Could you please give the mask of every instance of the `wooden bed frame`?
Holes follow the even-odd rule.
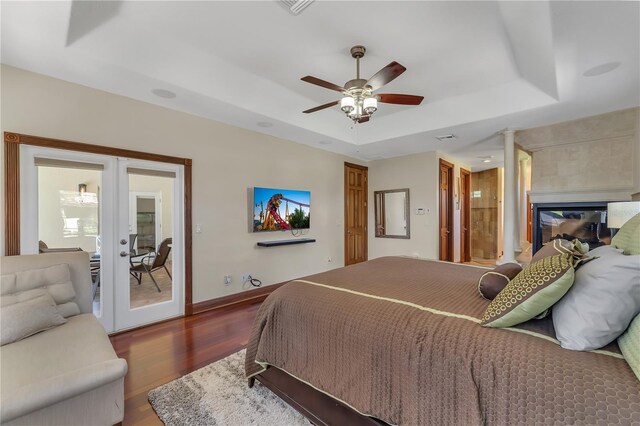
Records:
[[[321,426],[336,425],[365,426],[384,426],[388,424],[380,420],[360,414],[343,403],[334,399],[329,396],[298,380],[278,368],[269,366],[267,370],[250,379],[248,383],[251,388],[257,379],[266,387],[307,418],[315,425]]]

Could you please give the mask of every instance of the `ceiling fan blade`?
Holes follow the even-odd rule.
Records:
[[[342,92],[346,90],[342,87],[318,78],[310,76],[306,76],[301,78],[301,80],[306,82],[320,86],[328,89],[333,90],[340,92]]]
[[[364,116],[357,120],[358,123],[361,123],[368,122],[370,118],[370,116]]]
[[[303,111],[303,113],[310,113],[318,111],[338,104],[340,102],[338,101],[335,101],[322,105]]]
[[[393,61],[379,71],[367,81],[367,85],[371,86],[372,90],[376,90],[387,84],[396,78],[404,72],[406,68],[397,62]]]
[[[379,102],[392,104],[407,105],[420,105],[424,97],[422,96],[411,95],[401,94],[377,94],[376,97]]]

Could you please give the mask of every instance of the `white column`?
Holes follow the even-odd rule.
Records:
[[[527,217],[528,209],[526,193],[527,168],[528,158],[519,160],[520,168],[520,241],[521,247],[526,246],[527,230],[528,223],[527,222]]]
[[[519,150],[514,148],[514,200],[515,198],[514,207],[514,216],[515,220],[514,231],[514,249],[517,254],[522,253],[520,230],[520,214],[521,208],[520,201],[521,197],[520,188],[520,179],[521,171],[519,161]]]
[[[498,261],[499,264],[515,262],[515,258],[514,254],[515,248],[514,239],[516,219],[515,214],[516,197],[515,196],[515,160],[514,153],[515,149],[514,144],[514,130],[506,130],[503,132],[504,138],[504,179],[503,210],[504,214],[503,221],[503,255]]]

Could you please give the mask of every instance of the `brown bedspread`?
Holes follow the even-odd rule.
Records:
[[[477,324],[488,303],[476,291],[477,278],[487,270],[463,265],[398,257],[385,257],[293,281],[273,292],[261,306],[247,349],[246,372],[248,377],[258,374],[266,364],[275,366],[367,415],[373,416],[392,424],[415,425],[622,424],[640,424],[640,384],[614,344],[598,352],[578,352],[562,349],[555,339],[551,320],[530,321],[518,329],[486,329]]]

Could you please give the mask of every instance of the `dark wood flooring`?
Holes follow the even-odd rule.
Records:
[[[147,394],[149,390],[196,370],[246,347],[251,328],[261,302],[255,304],[219,309],[188,317],[176,319],[113,336],[111,341],[119,357],[126,359],[129,367],[125,380],[125,412],[123,425],[163,425],[147,400]]]

